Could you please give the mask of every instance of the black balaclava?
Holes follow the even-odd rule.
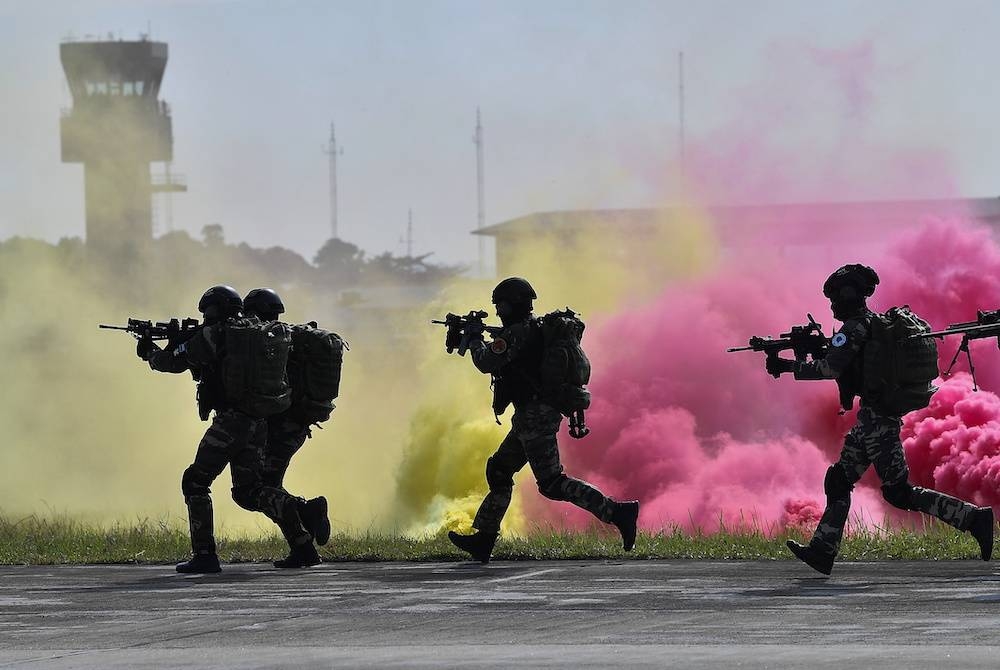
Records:
[[[497,315],[505,327],[522,322],[531,316],[532,310],[532,301],[522,302],[512,302],[508,300],[499,300],[495,305]]]

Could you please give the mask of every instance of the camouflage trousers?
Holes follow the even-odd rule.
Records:
[[[513,477],[525,464],[529,464],[541,494],[549,499],[570,502],[590,512],[602,521],[610,522],[617,504],[590,484],[567,476],[564,472],[558,452],[557,435],[563,416],[551,407],[538,403],[529,403],[515,408],[510,432],[487,462],[486,475],[489,491],[482,503],[473,522],[473,527],[484,532],[498,532],[501,521],[510,504],[513,490]]]
[[[838,553],[850,507],[850,496],[855,484],[872,465],[882,482],[882,493],[887,502],[900,509],[920,512],[931,515],[960,530],[966,530],[972,518],[970,513],[976,509],[973,505],[934,490],[913,486],[909,481],[909,473],[900,439],[901,418],[894,416],[880,415],[870,408],[862,406],[858,414],[858,422],[847,435],[839,460],[828,470],[825,485],[827,500],[826,508],[812,539],[812,545],[823,552],[834,554]]]
[[[237,504],[248,510],[261,512],[277,523],[286,524],[289,529],[295,528],[296,543],[311,541],[311,536],[303,529],[297,507],[304,501],[289,494],[280,488],[265,485],[261,476],[263,452],[267,436],[267,422],[233,410],[216,411],[212,422],[199,445],[193,462],[185,471],[182,478],[182,489],[188,511],[192,548],[195,554],[215,553],[214,517],[210,486],[229,464],[232,481],[232,497]]]
[[[265,486],[283,490],[283,480],[292,458],[311,435],[309,426],[288,418],[285,413],[267,419],[267,442],[264,451],[262,474],[262,481]],[[289,545],[294,547],[298,531],[296,522],[278,521],[278,526]]]

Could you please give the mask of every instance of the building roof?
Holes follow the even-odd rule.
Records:
[[[705,208],[687,208],[678,206],[662,208],[552,211],[534,213],[485,227],[472,233],[492,237],[562,231],[591,226],[624,227],[647,227],[679,220],[689,214],[700,214],[725,227],[751,227],[755,225],[780,223],[795,227],[834,226],[848,220],[857,225],[897,226],[928,218],[952,218],[963,217],[1000,225],[1000,197],[980,198],[842,202],[838,203],[791,203],[781,204],[710,206]]]

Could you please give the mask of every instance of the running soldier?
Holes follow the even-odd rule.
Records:
[[[538,319],[532,312],[536,292],[524,278],[503,279],[493,291],[492,300],[503,326],[489,345],[484,342],[481,331],[469,333],[469,349],[474,366],[483,373],[492,375],[494,386],[494,411],[498,416],[512,403],[514,407],[511,431],[486,463],[486,478],[489,489],[472,524],[476,532],[470,536],[449,532],[451,542],[483,564],[488,562],[499,533],[501,521],[511,501],[515,474],[526,464],[530,465],[540,493],[551,500],[570,502],[590,512],[603,522],[613,524],[621,533],[624,550],[629,551],[634,547],[639,501],[618,502],[609,498],[590,484],[567,476],[560,461],[557,438],[563,415],[558,407],[566,404],[547,391],[543,371],[546,345],[551,346],[543,334],[543,323],[550,318],[569,318],[575,321],[578,331],[576,347],[583,327],[572,312],[557,312]],[[587,394],[581,387],[574,392]]]
[[[233,499],[240,506],[251,511],[260,511],[291,533],[300,558],[295,566],[275,562],[276,567],[299,567],[305,564],[300,557],[309,554],[315,564],[320,560],[312,541],[330,526],[320,501],[293,497],[282,489],[264,485],[261,479],[261,461],[267,433],[264,417],[277,407],[287,407],[287,385],[281,395],[286,357],[279,349],[288,347],[290,338],[278,329],[264,329],[259,321],[241,317],[242,302],[238,293],[229,286],[215,286],[205,292],[197,306],[204,317],[202,326],[185,342],[170,342],[163,351],[150,339],[140,339],[136,352],[153,370],[177,374],[189,371],[198,382],[198,409],[202,420],[207,420],[214,410],[214,418],[199,446],[193,462],[182,475],[182,490],[188,511],[193,558],[175,567],[180,573],[215,573],[221,571],[214,535],[214,519],[210,486],[228,463],[231,470]],[[270,364],[276,369],[254,369],[255,377],[268,379],[279,386],[271,396],[258,393],[263,387],[245,385],[238,380],[248,378],[247,369],[261,359],[251,354],[265,338],[271,348],[263,357],[278,362]]]
[[[792,372],[796,380],[837,380],[844,410],[852,408],[855,396],[861,397],[857,423],[848,433],[839,460],[829,467],[823,483],[828,504],[808,546],[788,539],[787,546],[801,560],[822,574],[831,574],[848,518],[853,487],[871,465],[881,479],[883,499],[898,509],[927,513],[962,531],[968,531],[979,542],[982,560],[990,560],[993,544],[994,519],[991,507],[978,507],[940,492],[911,485],[900,437],[901,415],[926,406],[936,389],[931,382],[938,376],[936,347],[932,340],[910,337],[930,328],[905,307],[895,308],[881,315],[869,310],[866,301],[880,281],[872,267],[854,264],[841,267],[824,283],[823,294],[831,301],[832,315],[844,325],[831,339],[827,355],[816,360],[800,361],[768,357],[767,371],[773,375]]]
[[[265,486],[284,490],[283,481],[292,458],[312,435],[310,426],[328,420],[334,408],[332,401],[338,394],[344,343],[337,335],[318,328],[315,322],[307,324],[290,326],[292,335],[292,349],[289,355],[288,374],[291,391],[291,404],[286,411],[267,417],[267,443],[264,453],[262,477]],[[255,288],[243,300],[244,312],[265,322],[277,322],[286,309],[279,295],[271,288]],[[290,548],[290,555],[283,561],[286,567],[298,567],[312,564],[314,558],[308,550],[309,545],[296,545],[297,527],[281,520],[278,525]],[[331,528],[328,523],[321,527],[314,539],[321,547],[329,541]],[[323,518],[327,518],[327,499],[321,496],[310,501]],[[312,398],[312,392],[319,394],[322,398]]]

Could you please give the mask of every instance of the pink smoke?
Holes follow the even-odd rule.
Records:
[[[973,393],[970,376],[961,373],[944,383],[928,408],[912,413],[905,418],[903,431],[904,447],[911,472],[911,480],[916,484],[944,491],[980,505],[1000,506],[1000,399],[992,392]]]
[[[810,305],[825,316],[828,334],[832,324],[819,288],[829,268],[803,273],[797,281],[775,281],[777,266],[762,263],[759,267],[732,268],[705,279],[672,286],[647,307],[609,316],[588,331],[585,343],[595,365],[593,406],[588,415],[593,434],[581,443],[561,437],[566,471],[600,486],[609,495],[643,500],[640,524],[651,530],[673,525],[712,531],[722,522],[728,526],[747,524],[768,531],[789,525],[811,527],[823,509],[823,473],[836,458],[854,414],[840,415],[834,382],[793,382],[788,376],[776,381],[764,372],[762,354],[725,354],[725,347],[744,342],[750,333],[776,333]],[[929,408],[905,416],[903,436],[913,481],[980,504],[1000,504],[1000,399],[989,390],[1000,388],[1000,358],[991,342],[975,349],[981,391],[973,394],[969,377],[960,373],[943,383]],[[1000,251],[985,229],[954,222],[932,224],[898,238],[876,265],[882,279],[873,307],[908,304],[937,327],[972,318],[976,309],[1000,305]],[[854,494],[853,514],[871,523],[901,516],[883,503],[874,473],[867,474]],[[593,520],[569,506],[541,505],[529,494],[529,505],[550,521],[580,526]],[[939,349],[944,368],[958,342],[945,342]]]

